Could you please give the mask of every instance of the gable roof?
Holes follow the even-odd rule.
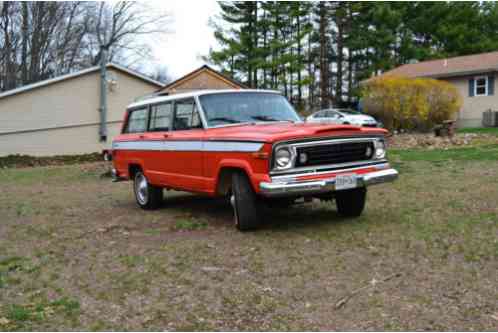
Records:
[[[496,71],[498,71],[498,51],[491,52],[443,59],[426,61],[410,64],[405,64],[384,73],[380,76],[393,75],[411,77],[424,77],[441,78],[458,76],[475,74]]]
[[[165,92],[172,89],[180,85],[186,81],[190,80],[194,78],[204,72],[207,72],[232,86],[233,88],[244,89],[248,88],[247,86],[240,82],[214,69],[207,65],[204,65],[191,72],[168,84],[162,88],[157,91],[157,93]]]
[[[74,78],[90,73],[95,72],[100,70],[100,66],[94,66],[89,68],[75,72],[63,75],[53,78],[45,80],[30,84],[14,89],[6,91],[0,94],[0,99],[5,97],[10,96],[24,92],[34,89],[42,87],[55,83]],[[109,63],[105,67],[115,69],[137,78],[157,86],[160,87],[164,86],[164,84],[158,81],[152,79],[142,74],[132,70],[120,65],[113,63]]]

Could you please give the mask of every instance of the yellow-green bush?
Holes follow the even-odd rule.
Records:
[[[403,77],[387,76],[369,80],[362,86],[361,93],[364,111],[381,120],[387,129],[410,129],[427,130],[442,121],[452,119],[459,110],[462,104],[462,98],[456,87],[444,81],[425,78],[412,79]]]

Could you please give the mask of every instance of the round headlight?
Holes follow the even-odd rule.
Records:
[[[276,151],[275,156],[275,163],[277,168],[280,169],[285,169],[290,167],[292,163],[292,156],[290,150],[287,148],[281,148]]]
[[[380,140],[376,140],[378,141],[375,141],[375,158],[377,159],[381,159],[385,158],[386,154],[386,149],[384,141]]]

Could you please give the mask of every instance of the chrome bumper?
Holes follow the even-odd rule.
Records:
[[[265,182],[260,182],[260,192],[263,196],[272,197],[298,196],[305,195],[317,194],[335,191],[335,176],[334,178],[317,180],[301,181],[293,180],[287,181]],[[357,187],[363,187],[393,181],[398,178],[398,172],[394,169],[391,168],[359,175],[357,175]]]

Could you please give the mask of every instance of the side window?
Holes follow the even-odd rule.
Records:
[[[175,101],[175,109],[174,130],[186,130],[191,129],[202,128],[202,126],[198,110],[194,100],[192,99],[186,99],[186,100]]]
[[[172,104],[173,103],[169,102],[164,104],[154,105],[151,110],[150,131],[168,131],[172,129],[173,115],[173,111]]]
[[[124,133],[141,133],[146,132],[147,128],[147,119],[148,109],[146,108],[142,108],[144,109],[140,109],[131,111],[127,121],[127,124]]]
[[[319,111],[321,112],[316,113],[314,117],[315,118],[323,118],[324,116],[324,111]]]

